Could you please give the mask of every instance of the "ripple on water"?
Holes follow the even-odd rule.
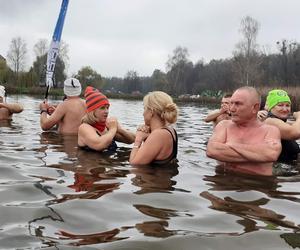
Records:
[[[59,135],[54,132],[42,132],[39,126],[40,115],[37,107],[42,100],[26,96],[14,96],[9,101],[20,100],[26,108],[9,123],[0,123],[1,134],[0,145],[0,214],[0,245],[2,249],[40,249],[73,249],[77,246],[81,246],[85,249],[200,249],[240,249],[240,245],[245,249],[288,249],[296,247],[300,221],[298,214],[299,208],[299,176],[262,178],[238,174],[229,174],[218,171],[215,161],[206,157],[206,144],[212,132],[212,125],[204,123],[203,119],[211,109],[197,104],[179,104],[180,114],[176,127],[179,139],[178,165],[161,168],[148,166],[136,168],[129,165],[128,160],[131,147],[121,143],[117,152],[110,154],[78,150],[76,137]],[[117,117],[125,127],[133,130],[143,122],[143,106],[141,101],[128,101],[112,99],[111,114]]]

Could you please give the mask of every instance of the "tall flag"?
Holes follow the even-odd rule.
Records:
[[[69,1],[70,0],[62,0],[61,8],[60,11],[59,15],[55,28],[50,47],[47,56],[46,78],[46,82],[47,90],[45,99],[47,99],[48,92],[51,87],[53,86],[53,75],[56,61],[59,51],[61,36],[63,28],[65,18]]]

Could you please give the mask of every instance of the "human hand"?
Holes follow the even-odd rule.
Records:
[[[264,121],[267,117],[268,115],[268,111],[264,110],[260,110],[259,112],[258,110],[257,117],[260,121]]]
[[[137,128],[137,131],[141,131],[146,133],[150,133],[150,127],[146,125],[142,124],[143,125],[139,125]]]
[[[41,103],[40,102],[39,109],[42,110],[47,110],[49,108],[49,104],[45,101]]]
[[[137,128],[136,134],[136,138],[135,141],[139,141],[140,142],[145,141],[148,136],[149,136],[150,132],[150,127],[146,125],[139,125]]]
[[[53,114],[54,110],[55,112],[56,107],[54,106],[50,106],[47,108],[47,112],[49,115]]]
[[[110,130],[114,129],[117,130],[119,125],[117,119],[115,117],[111,117],[107,119],[106,122],[106,127]]]
[[[300,116],[300,111],[295,112],[293,113],[293,117],[297,120]]]
[[[228,104],[222,104],[220,109],[220,113],[222,114],[226,113],[229,114],[230,112],[230,108]]]

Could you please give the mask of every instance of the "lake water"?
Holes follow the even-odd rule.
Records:
[[[176,127],[179,137],[178,166],[170,166],[163,168],[155,168],[148,166],[136,168],[129,165],[128,160],[131,147],[123,144],[115,154],[88,152],[78,150],[74,137],[64,137],[52,132],[42,132],[39,125],[40,116],[38,104],[43,100],[27,96],[13,96],[7,99],[11,102],[18,101],[24,104],[25,110],[20,114],[15,114],[12,123],[0,122],[0,249],[105,249],[170,249],[174,250],[191,249],[276,249],[280,250],[300,247],[300,176],[280,177],[256,177],[239,174],[224,174],[217,170],[215,161],[205,156],[206,143],[211,134],[212,126],[203,122],[203,118],[211,109],[195,104],[179,105],[180,115]],[[130,101],[111,99],[111,115],[117,116],[124,127],[134,130],[143,120],[143,106],[141,101]]]

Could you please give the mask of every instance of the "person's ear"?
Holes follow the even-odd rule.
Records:
[[[261,104],[257,103],[255,104],[254,105],[254,110],[258,112],[260,109],[260,105]]]

